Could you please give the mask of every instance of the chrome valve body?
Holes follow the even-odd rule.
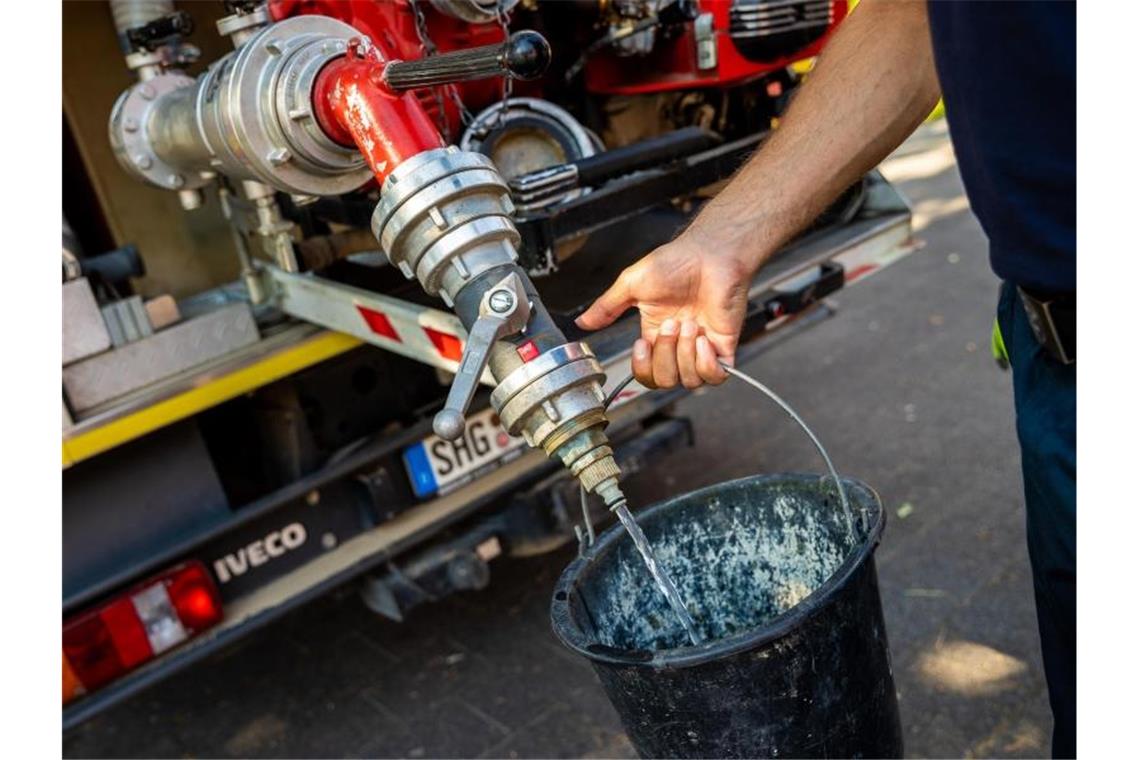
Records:
[[[527,273],[516,265],[520,237],[512,219],[515,209],[508,185],[489,157],[454,147],[421,149],[439,143],[434,129],[390,155],[399,157],[395,168],[369,152],[400,126],[369,117],[349,130],[358,147],[346,147],[329,136],[314,114],[318,76],[333,60],[344,57],[360,31],[332,18],[306,14],[271,23],[265,14],[226,18],[220,26],[240,46],[195,80],[174,70],[161,73],[127,90],[115,105],[110,122],[111,141],[120,162],[129,172],[154,185],[173,190],[198,189],[217,173],[237,181],[257,213],[256,229],[283,270],[297,270],[288,227],[276,205],[273,190],[304,196],[340,195],[355,190],[375,176],[383,180],[371,227],[391,263],[455,309],[467,332],[467,342],[445,405],[433,421],[436,434],[453,441],[465,434],[465,412],[487,368],[498,383],[492,399],[507,430],[560,459],[588,489],[614,501],[619,471],[605,435],[604,372],[585,344],[568,342],[541,303]],[[545,68],[550,52],[543,37],[533,32],[518,32],[503,43],[408,62],[392,61],[382,70],[385,84],[370,76],[351,86],[396,88],[396,80],[419,83],[451,76],[462,80],[495,75],[527,77]]]
[[[353,27],[328,17],[308,15],[286,19],[255,32],[239,49],[216,62],[196,80],[177,72],[167,72],[127,89],[114,105],[109,126],[111,142],[124,169],[161,188],[177,190],[201,186],[212,172],[238,179],[257,181],[282,191],[302,195],[338,195],[358,188],[373,176],[358,150],[335,143],[321,130],[312,111],[312,92],[317,75],[328,62],[345,54],[349,40],[360,35]]]

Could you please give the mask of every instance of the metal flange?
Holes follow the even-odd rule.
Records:
[[[339,195],[355,189],[372,177],[359,151],[336,144],[315,125],[311,110],[312,85],[317,72],[330,61],[345,54],[347,42],[361,33],[349,25],[328,17],[307,15],[286,19],[257,32],[233,54],[209,69],[198,87],[197,112],[217,170],[230,175],[258,180],[284,191],[306,195]]]
[[[196,80],[182,73],[168,72],[136,84],[124,91],[113,106],[109,124],[109,139],[116,157],[124,169],[151,184],[169,190],[196,189],[206,184],[209,180],[196,171],[188,171],[183,167],[167,162],[156,151],[150,136],[150,121],[160,100],[171,93],[193,87]]]

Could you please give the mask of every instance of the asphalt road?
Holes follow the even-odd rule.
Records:
[[[967,206],[943,129],[935,124],[912,138],[883,170],[915,204],[915,228],[924,248],[834,299],[840,313],[758,358],[747,368],[785,396],[811,424],[842,471],[877,488],[890,516],[877,559],[908,757],[1042,756],[1048,754],[1051,723],[1041,669],[1024,535],[1024,517],[1009,376],[997,370],[987,348],[998,283],[989,269],[984,238]],[[625,757],[634,754],[589,667],[561,649],[550,632],[547,615],[550,588],[571,554],[565,550],[537,558],[496,560],[490,588],[419,609],[400,627],[370,615],[350,591],[323,598],[235,648],[121,705],[64,738],[66,756],[188,756]],[[816,453],[787,420],[742,385],[731,384],[689,397],[678,408],[695,423],[698,444],[633,477],[626,488],[636,506],[728,478],[766,471],[815,469]]]

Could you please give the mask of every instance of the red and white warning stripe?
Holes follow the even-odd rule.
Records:
[[[271,279],[279,308],[291,315],[361,339],[366,342],[454,373],[462,356],[466,333],[459,319],[449,312],[323,279],[312,275],[288,273],[274,267],[265,267],[263,271]],[[491,382],[489,373],[483,381]]]

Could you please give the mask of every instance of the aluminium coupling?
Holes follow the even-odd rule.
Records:
[[[620,474],[604,431],[606,421],[602,385],[605,379],[604,371],[589,347],[582,342],[570,342],[554,348],[520,366],[504,378],[492,392],[491,403],[499,415],[502,426],[510,435],[521,435],[532,447],[541,448],[551,457],[558,457],[588,491],[595,492],[602,483],[616,480]]]
[[[451,146],[423,152],[403,162],[392,171],[382,186],[381,197],[372,218],[372,230],[391,262],[409,279],[417,279],[428,294],[440,296],[449,307],[454,305],[456,295],[470,281],[493,268],[516,261],[520,237],[511,217],[515,210],[505,181],[488,157]]]

